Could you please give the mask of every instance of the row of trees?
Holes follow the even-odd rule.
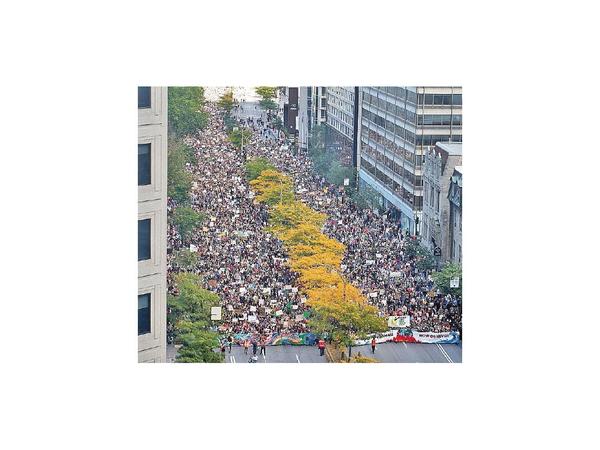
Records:
[[[167,300],[169,308],[168,322],[173,325],[175,332],[175,343],[181,345],[175,361],[184,363],[205,362],[223,362],[223,356],[213,350],[219,346],[219,335],[212,330],[211,315],[211,307],[218,306],[220,302],[218,295],[200,287],[201,279],[197,274],[182,272],[174,276],[179,295],[168,295]]]
[[[340,268],[345,249],[343,244],[324,235],[321,230],[327,216],[313,210],[302,202],[295,199],[292,180],[282,173],[268,167],[249,183],[257,194],[256,199],[270,206],[269,230],[283,242],[290,256],[290,267],[297,272],[312,311],[309,325],[313,331],[319,334],[327,334],[335,344],[348,346],[349,354],[354,340],[375,332],[385,331],[387,326],[375,307],[371,306],[359,290],[345,279]],[[256,168],[269,162],[253,160],[247,164],[247,173],[252,175],[256,174]]]
[[[219,297],[201,287],[201,279],[197,274],[187,272],[198,264],[198,255],[186,248],[194,232],[205,219],[205,215],[193,209],[190,204],[190,194],[193,184],[192,175],[186,166],[198,164],[193,148],[185,144],[184,138],[203,129],[208,124],[208,114],[203,110],[204,102],[204,90],[200,87],[169,87],[168,111],[169,117],[168,166],[167,184],[168,195],[174,202],[176,206],[169,215],[170,224],[176,229],[181,238],[184,247],[173,254],[172,262],[179,271],[173,278],[179,294],[167,296],[169,328],[174,332],[175,343],[181,345],[178,351],[177,362],[222,362],[223,356],[213,350],[219,346],[218,334],[211,329],[210,308],[219,304]]]

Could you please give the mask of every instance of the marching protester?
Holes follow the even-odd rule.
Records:
[[[324,354],[325,346],[325,342],[321,337],[318,342],[318,347],[320,352],[320,356],[323,356]]]

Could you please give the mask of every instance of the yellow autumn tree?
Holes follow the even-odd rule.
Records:
[[[351,356],[352,343],[357,339],[364,339],[370,334],[387,330],[387,324],[384,318],[379,317],[377,308],[367,303],[366,298],[349,287],[348,283],[344,285],[339,285],[331,289],[323,289],[318,296],[310,299],[308,303],[312,308],[313,314],[309,322],[310,329],[319,334],[327,333],[336,344],[348,346],[348,356]]]
[[[293,183],[291,179],[278,171],[269,169],[262,171],[259,177],[254,180],[250,181],[250,184],[257,193],[256,199],[261,202],[271,205],[278,203],[288,203],[294,200]]]
[[[342,255],[330,252],[321,252],[313,254],[305,256],[301,256],[290,259],[290,266],[294,271],[299,272],[306,269],[318,267],[335,268],[339,267],[342,259]]]
[[[292,201],[288,203],[278,203],[271,209],[269,222],[273,231],[279,232],[296,227],[302,224],[311,225],[319,229],[322,227],[326,219],[326,215],[315,211],[300,201]]]

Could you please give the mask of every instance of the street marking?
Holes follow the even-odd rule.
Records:
[[[298,363],[300,363],[300,361],[298,355],[297,354],[295,355]]]
[[[446,359],[449,363],[454,363],[454,362],[450,357],[448,354],[439,343],[437,344],[436,344],[442,354]]]
[[[404,342],[402,342],[405,348],[407,349],[408,348],[406,343]]]
[[[235,359],[233,355],[229,355],[230,359],[230,363],[235,363]]]
[[[236,363],[236,360],[234,355],[232,355],[233,361],[233,363]]]

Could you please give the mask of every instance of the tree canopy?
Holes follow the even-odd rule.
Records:
[[[217,103],[220,107],[224,109],[226,113],[230,112],[234,105],[234,100],[233,91],[229,90],[222,95],[220,97]]]
[[[215,294],[200,287],[200,276],[192,273],[182,272],[174,276],[174,281],[180,294],[167,296],[167,302],[169,309],[168,320],[175,328],[175,342],[181,345],[175,361],[183,363],[206,362],[223,362],[222,355],[214,351],[219,347],[218,334],[210,330],[211,324],[211,307],[219,305],[219,297]]]
[[[169,139],[168,151],[167,184],[167,190],[168,196],[180,204],[188,201],[190,192],[192,185],[192,174],[186,169],[186,165],[190,157],[188,148],[184,143],[179,140],[173,139]]]
[[[198,263],[198,253],[193,252],[186,248],[182,248],[174,252],[173,262],[181,269],[186,270],[190,270],[194,268]]]
[[[270,99],[276,97],[276,92],[277,88],[275,87],[264,86],[260,86],[255,88],[255,93],[261,97],[265,100]]]
[[[268,159],[261,157],[257,157],[249,160],[245,163],[246,176],[249,181],[253,180],[259,177],[262,171],[267,170],[275,170],[275,168]]]
[[[462,270],[460,265],[452,263],[448,263],[441,271],[433,272],[432,277],[437,288],[444,294],[450,294],[458,296],[462,296]],[[459,288],[450,288],[450,280],[454,278],[459,278]]]
[[[207,113],[203,111],[204,97],[204,89],[201,87],[168,87],[168,109],[169,133],[177,137],[182,137],[186,135],[194,133],[199,130],[204,128],[208,122],[208,117]]]
[[[291,179],[280,172],[273,170],[263,170],[259,177],[254,180],[250,181],[250,186],[258,192],[258,194],[256,198],[258,201],[273,205],[278,202],[287,203],[293,200],[294,196],[293,187],[293,183]]]
[[[172,219],[174,224],[177,228],[183,242],[185,242],[190,238],[191,234],[202,222],[205,218],[203,214],[196,212],[193,208],[186,206],[178,206],[173,212]]]
[[[242,142],[249,144],[250,139],[252,135],[250,131],[244,128],[237,127],[232,129],[229,133],[229,138],[232,144],[237,148],[241,148]]]

